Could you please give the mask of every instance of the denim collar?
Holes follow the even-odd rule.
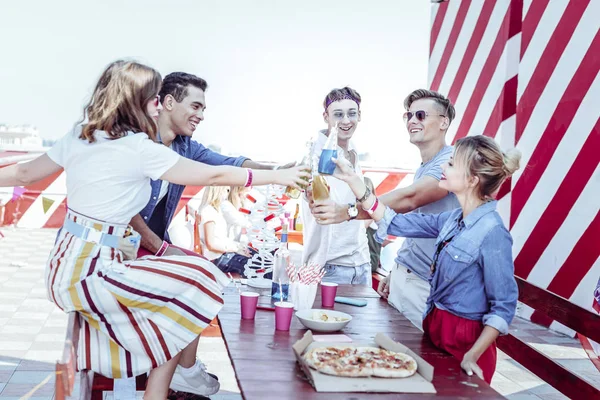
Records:
[[[496,210],[497,204],[497,200],[486,202],[479,206],[469,214],[466,218],[462,219],[462,212],[458,214],[455,220],[462,220],[466,227],[469,228],[474,225],[477,221],[487,214]]]
[[[173,149],[177,151],[179,147],[182,151],[186,151],[188,147],[190,138],[185,136],[180,135],[176,135],[176,136],[172,143]],[[157,142],[162,144],[163,143],[160,136],[160,132],[158,132],[157,135]]]

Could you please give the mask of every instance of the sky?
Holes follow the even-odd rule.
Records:
[[[426,86],[431,3],[424,0],[356,0],[336,1],[215,0],[211,1],[105,0],[10,1],[0,0],[0,52],[0,124],[34,124],[44,138],[57,138],[65,134],[79,118],[99,75],[107,64],[118,58],[132,58],[154,67],[164,75],[174,71],[185,71],[202,77],[208,81],[206,113],[193,138],[203,143],[219,145],[224,153],[247,156],[256,160],[284,162],[301,159],[305,143],[324,127],[322,101],[330,89],[350,85],[362,95],[362,119],[353,139],[359,152],[370,152],[373,165],[415,168],[420,159],[416,148],[410,144],[402,118],[404,97],[414,89]]]

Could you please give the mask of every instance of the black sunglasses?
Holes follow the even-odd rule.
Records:
[[[424,121],[429,114],[426,111],[422,110],[417,110],[419,111],[411,112],[405,112],[403,116],[404,120],[405,124],[406,123],[411,120],[414,115],[417,119],[417,120],[421,122]],[[441,116],[446,117],[446,115],[439,114],[436,116]]]

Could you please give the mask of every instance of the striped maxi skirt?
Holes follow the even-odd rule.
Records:
[[[46,285],[49,299],[65,312],[78,312],[83,323],[80,332],[78,355],[78,368],[91,370],[109,378],[133,377],[149,371],[166,362],[182,350],[195,339],[217,314],[223,306],[222,290],[230,281],[213,263],[199,257],[179,256],[158,257],[148,256],[129,261],[122,261],[122,254],[118,250],[81,239],[62,229],[48,260],[46,271]],[[69,210],[66,218],[109,234],[122,236],[127,225],[112,225],[88,218]]]

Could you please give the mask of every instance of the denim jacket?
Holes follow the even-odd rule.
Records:
[[[240,166],[248,159],[245,157],[228,157],[212,151],[196,141],[192,140],[188,137],[177,135],[172,144],[172,149],[183,157],[211,165],[223,165]],[[170,242],[167,230],[176,211],[179,202],[186,186],[170,183],[168,188],[164,219],[165,233],[154,232],[165,240]],[[151,181],[152,192],[149,203],[146,206],[140,213],[144,221],[148,222],[157,206],[162,180]]]
[[[382,242],[388,234],[405,237],[436,238],[436,249],[440,249],[439,255],[432,255],[435,263],[435,271],[429,278],[431,288],[424,317],[435,307],[467,319],[480,321],[496,329],[502,334],[507,334],[509,325],[515,314],[518,295],[517,285],[514,276],[514,266],[512,256],[512,238],[496,210],[497,201],[491,201],[480,206],[463,219],[461,208],[439,214],[397,214],[387,207],[384,217],[378,224],[377,240]]]

